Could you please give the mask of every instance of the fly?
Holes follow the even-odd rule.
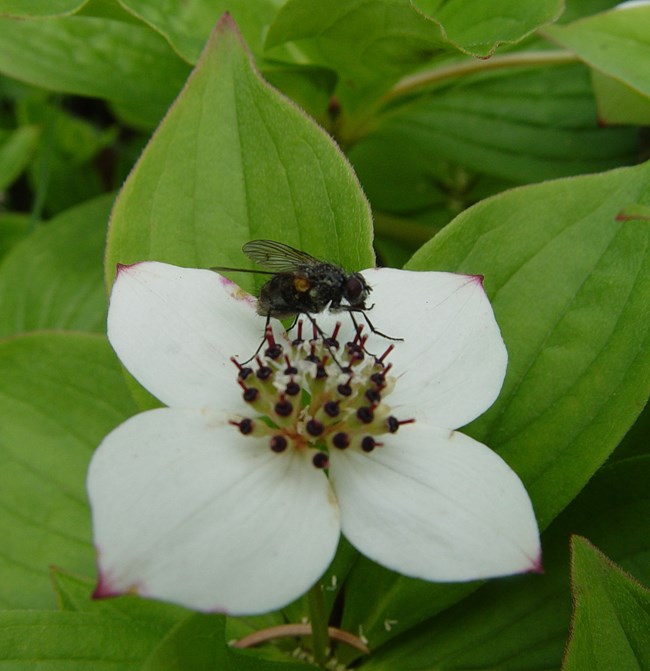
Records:
[[[293,316],[297,320],[302,313],[309,319],[321,337],[326,338],[311,315],[327,309],[333,312],[349,312],[357,333],[361,332],[353,313],[360,313],[373,333],[390,340],[403,340],[388,336],[377,330],[365,312],[373,307],[365,305],[371,290],[361,273],[349,273],[337,265],[317,259],[305,252],[279,242],[268,240],[254,240],[243,245],[242,252],[264,270],[248,270],[233,268],[217,267],[212,270],[240,271],[273,275],[261,288],[257,304],[258,314],[267,318],[267,327],[271,317],[280,319]]]

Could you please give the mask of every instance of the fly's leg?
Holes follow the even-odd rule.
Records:
[[[353,315],[353,312],[357,312],[361,314],[372,333],[391,341],[403,341],[404,339],[400,337],[392,337],[378,330],[374,325],[366,313],[366,310],[357,308],[344,308],[341,305],[341,309],[345,309],[350,315],[356,330],[358,330],[359,326]]]
[[[269,332],[271,314],[270,311],[267,313],[263,337],[259,345],[253,354],[246,360],[242,362],[239,362],[241,366],[244,366],[252,361],[259,353],[266,342],[268,341],[270,346],[276,346],[274,342],[273,343],[269,342],[268,334]]]
[[[363,329],[363,325],[358,323],[358,322],[354,315],[354,312],[360,312],[364,318],[369,328],[370,332],[391,341],[403,341],[403,338],[397,338],[389,336],[376,329],[363,309],[352,309],[348,308],[347,311],[353,324],[357,337],[355,340],[355,345],[364,353],[374,358],[376,361],[381,362],[385,353],[383,356],[379,357],[368,350],[365,346],[367,336],[361,338],[361,333]],[[389,351],[393,349],[394,345],[391,345]]]
[[[292,323],[286,330],[287,335],[294,327],[295,327],[299,320],[300,314],[299,312],[295,317],[293,322]],[[268,325],[268,320],[267,323]]]
[[[338,344],[333,341],[333,339],[327,336],[317,323],[315,319],[308,313],[303,313],[306,318],[311,322],[315,332],[322,340],[332,359],[336,364],[339,369],[343,372],[348,372],[345,367],[342,366],[337,357],[333,349]]]

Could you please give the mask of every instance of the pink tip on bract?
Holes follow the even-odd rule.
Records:
[[[97,584],[92,594],[91,598],[96,599],[105,599],[112,596],[115,596],[115,594],[108,583],[108,581],[101,574],[97,580]]]
[[[118,275],[123,272],[125,272],[137,265],[139,264],[137,263],[131,264],[127,264],[117,263],[116,266],[116,274]]]
[[[229,615],[229,611],[224,606],[220,606],[219,605],[209,608],[204,611],[201,611],[210,614]]]
[[[542,558],[541,547],[539,553],[537,557],[534,561],[529,571],[527,572],[532,573],[543,574],[545,573],[543,565]]]
[[[91,596],[92,599],[101,599],[119,596],[123,593],[113,589],[104,575],[100,573],[98,579],[97,584]]]
[[[472,275],[468,275],[471,281],[483,287],[484,283],[484,276],[479,274],[474,274]]]

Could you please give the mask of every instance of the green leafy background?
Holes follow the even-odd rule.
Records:
[[[615,10],[607,0],[529,2],[254,0],[236,2],[124,0],[0,2],[0,531],[0,667],[10,669],[280,669],[311,665],[308,657],[291,658],[296,640],[239,652],[227,643],[266,626],[300,621],[308,614],[302,598],[281,612],[240,619],[192,613],[179,607],[128,597],[94,603],[94,555],[84,481],[89,458],[104,435],[149,402],[123,371],[103,334],[108,292],[116,264],[152,259],[193,267],[247,266],[240,245],[253,238],[278,239],[355,271],[378,263],[416,270],[444,270],[482,274],[510,355],[507,377],[499,401],[465,430],[500,453],[522,478],[531,496],[542,531],[545,574],[513,577],[482,584],[436,585],[399,576],[360,556],[344,541],[325,579],[333,623],[369,640],[369,656],[339,645],[338,662],[370,669],[642,669],[650,666],[650,583],[649,477],[650,413],[644,410],[650,386],[650,167],[646,129],[650,107],[649,6]],[[237,276],[246,289],[256,290],[255,277]]]

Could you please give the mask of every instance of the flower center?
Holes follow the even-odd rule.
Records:
[[[365,348],[366,337],[362,335],[362,326],[357,326],[355,338],[341,347],[337,339],[342,324],[337,323],[331,336],[327,337],[313,322],[313,338],[303,340],[303,321],[297,323],[298,337],[285,347],[276,341],[270,326],[266,330],[263,351],[255,357],[255,365],[248,366],[231,359],[238,369],[237,381],[243,392],[243,398],[252,410],[251,416],[230,420],[244,436],[265,437],[271,450],[279,454],[289,449],[313,451],[312,462],[316,468],[328,468],[330,450],[354,449],[368,453],[381,446],[380,435],[396,432],[402,424],[413,423],[414,419],[400,420],[392,415],[385,400],[395,386],[395,378],[389,373],[393,365],[385,363],[395,345],[390,345],[381,356],[370,355]]]

